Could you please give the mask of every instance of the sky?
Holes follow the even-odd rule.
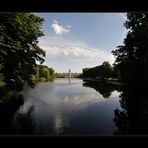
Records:
[[[127,32],[126,28],[123,25],[126,19],[126,13],[98,13],[33,13],[36,15],[44,18],[44,22],[43,22],[41,30],[44,32],[44,36],[39,38],[39,46],[46,52],[46,56],[45,61],[43,64],[53,68],[57,72],[68,72],[70,68],[72,72],[76,72],[81,73],[83,68],[96,66],[101,65],[105,61],[109,61],[113,65],[115,58],[112,54],[111,51],[116,49],[116,47],[123,44],[123,41],[126,36]]]

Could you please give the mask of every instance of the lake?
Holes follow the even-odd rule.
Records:
[[[34,88],[25,88],[21,93],[24,98],[24,103],[19,109],[16,113],[13,120],[13,125],[15,134],[21,134],[44,135],[112,135],[116,132],[117,128],[114,123],[114,111],[116,108],[120,108],[119,97],[120,93],[117,90],[116,86],[102,82],[90,82],[84,81],[80,79],[74,78],[69,79],[67,78],[60,78],[51,82],[41,82],[36,84]]]

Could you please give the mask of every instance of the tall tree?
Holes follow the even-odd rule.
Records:
[[[83,72],[81,76],[82,77],[99,77],[104,79],[105,78],[109,78],[114,76],[114,69],[110,63],[106,61],[102,63],[103,64],[95,67],[89,68],[83,68]]]
[[[108,78],[113,76],[113,68],[110,64],[109,62],[105,61],[105,63],[104,61],[100,67],[100,74],[102,78]]]
[[[36,65],[36,60],[43,64],[44,60],[43,57],[45,56],[45,52],[38,46],[38,37],[39,37],[43,36],[43,32],[41,30],[41,26],[44,20],[41,18],[30,13],[0,13],[0,53],[1,57],[0,59],[0,63],[2,63],[4,67],[3,66],[2,72],[5,77],[5,81],[8,87],[21,89],[24,85],[26,83],[30,85],[32,85],[32,75],[36,73],[35,72],[34,65]]]
[[[128,30],[128,32],[126,38],[125,38],[122,46],[118,46],[116,50],[112,51],[112,52],[116,57],[115,65],[118,69],[120,72],[121,79],[126,82],[130,83],[134,85],[134,83],[138,84],[139,83],[143,83],[148,82],[148,66],[147,68],[148,62],[148,13],[138,13],[131,12],[133,13],[127,13],[127,19],[124,25]]]
[[[148,96],[147,92],[148,76],[148,13],[128,13],[127,15],[127,19],[124,25],[128,30],[128,32],[123,45],[118,47],[113,53],[116,57],[115,65],[118,70],[119,70],[122,81],[126,82],[126,85],[123,85],[121,91],[122,92],[120,96],[121,100],[120,102],[122,109],[122,110],[117,109],[116,111],[115,109],[115,120],[114,118],[115,123],[119,128],[119,129],[118,133],[125,134],[125,133],[130,134],[147,134],[148,132],[147,128],[148,120]]]

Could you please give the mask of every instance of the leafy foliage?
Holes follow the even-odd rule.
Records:
[[[43,65],[37,65],[35,69],[36,73],[37,74],[33,75],[33,80],[37,82],[40,81],[49,81],[54,79],[55,77],[55,73],[53,69],[48,67],[49,66]]]
[[[102,65],[91,68],[85,68],[84,67],[83,72],[81,76],[82,77],[98,77],[104,79],[105,78],[109,78],[114,76],[114,68],[108,63],[110,62],[106,62],[106,61],[102,63]]]
[[[39,37],[43,36],[43,32],[40,30],[42,25],[43,19],[39,17],[29,13],[0,13],[0,44],[0,61],[3,65],[3,70],[2,68],[1,72],[5,77],[5,82],[7,86],[8,87],[21,90],[25,84],[33,85],[32,80],[32,75],[35,74],[34,65],[36,65],[36,61],[38,61],[41,63],[45,62],[44,61],[43,56],[45,56],[45,52],[38,46],[38,37]],[[2,75],[1,78],[2,80]]]
[[[118,46],[116,50],[112,51],[116,58],[116,60],[114,64],[120,73],[120,76],[122,80],[127,82],[130,83],[139,83],[141,84],[146,82],[147,84],[148,80],[148,76],[147,78],[148,72],[147,68],[148,62],[148,13],[140,13],[136,12],[138,13],[128,13],[127,16],[127,20],[124,25],[129,30],[125,39],[124,40],[124,45],[120,46]]]

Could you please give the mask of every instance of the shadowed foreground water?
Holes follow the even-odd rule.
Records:
[[[21,92],[24,97],[25,101],[23,105],[19,109],[14,116],[13,123],[15,134],[50,135],[113,135],[117,129],[115,125],[113,120],[114,116],[114,111],[116,108],[120,108],[119,97],[119,92],[115,89],[108,89],[109,87],[107,84],[104,88],[104,84],[101,87],[99,83],[95,86],[91,84],[87,83],[82,80],[73,78],[74,79],[58,79],[53,82],[45,82],[39,83],[33,88],[26,88]]]

